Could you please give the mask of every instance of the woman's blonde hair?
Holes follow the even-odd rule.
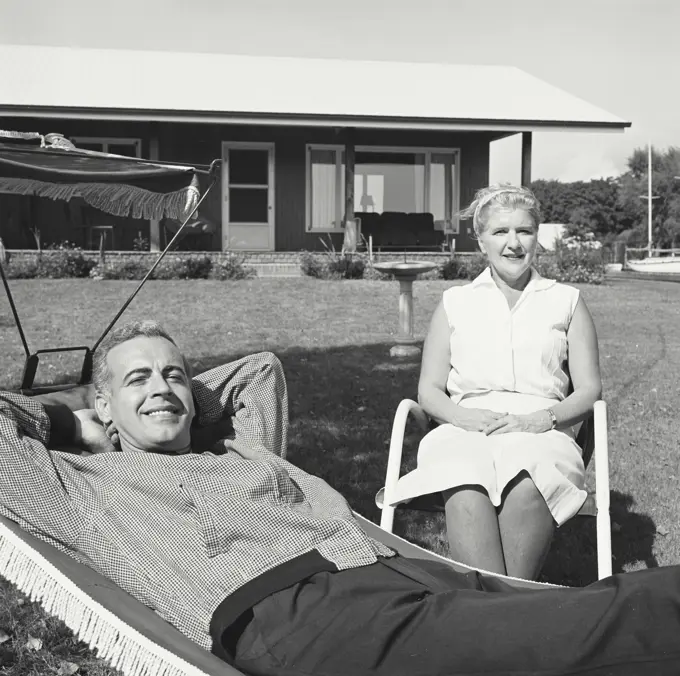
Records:
[[[478,238],[486,225],[489,208],[493,206],[508,209],[523,209],[530,214],[537,228],[542,219],[540,208],[540,203],[531,190],[525,187],[513,185],[509,183],[501,183],[488,186],[477,191],[473,200],[469,206],[461,211],[458,215],[463,219],[473,218],[473,229]]]

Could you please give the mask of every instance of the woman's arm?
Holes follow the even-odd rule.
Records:
[[[568,352],[568,364],[573,390],[571,394],[561,402],[552,407],[558,422],[558,427],[569,427],[583,420],[592,412],[594,403],[601,397],[602,389],[599,361],[599,351],[596,330],[590,313],[584,300],[580,296],[567,332]]]
[[[439,423],[451,423],[458,407],[451,399],[446,392],[446,387],[450,366],[450,330],[443,302],[441,300],[433,314],[427,335],[424,342],[420,376],[418,387],[418,401],[428,415]]]
[[[451,400],[446,389],[449,371],[451,367],[450,336],[451,331],[443,303],[441,300],[434,312],[424,344],[418,391],[418,401],[428,415],[439,423],[451,423],[469,431],[481,431],[489,424],[501,416],[502,414],[484,410],[463,408]]]

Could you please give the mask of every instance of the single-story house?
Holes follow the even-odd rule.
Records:
[[[469,222],[459,223],[457,212],[489,178],[489,143],[510,135],[521,134],[522,183],[530,182],[533,131],[620,132],[630,123],[513,67],[367,61],[32,46],[0,45],[0,62],[6,65],[0,80],[0,129],[40,133],[59,132],[83,148],[195,165],[222,159],[221,184],[205,202],[200,215],[206,225],[182,243],[193,250],[272,251],[319,250],[322,238],[341,248],[347,222],[359,218],[361,234],[378,249],[471,251],[476,247]],[[153,251],[163,247],[174,224],[112,217],[76,203],[67,206],[40,198],[0,195],[0,234],[7,248],[33,248],[36,228],[44,243],[68,240],[84,247],[96,247],[104,233],[109,248],[125,250],[148,243]]]

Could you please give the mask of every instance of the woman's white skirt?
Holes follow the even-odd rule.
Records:
[[[553,430],[537,434],[520,432],[486,436],[482,433],[466,431],[451,424],[442,424],[424,437],[419,446],[416,469],[400,478],[390,504],[394,505],[408,501],[416,497],[442,491],[464,485],[477,485],[486,490],[493,505],[500,506],[504,489],[520,472],[527,471],[545,501],[556,523],[560,526],[578,512],[587,496],[584,486],[585,470],[581,450],[575,441],[577,427],[563,431]],[[493,392],[464,398],[459,405],[469,408],[477,408],[517,414],[528,413],[547,408],[557,403],[553,399],[508,392]]]

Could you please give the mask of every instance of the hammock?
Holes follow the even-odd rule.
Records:
[[[59,618],[83,641],[101,657],[127,676],[228,676],[242,673],[197,645],[152,611],[105,577],[24,531],[12,522],[0,516],[0,574],[33,600],[41,603],[46,612]],[[423,549],[381,529],[363,517],[356,515],[364,530],[372,537],[381,541],[404,556],[420,559],[432,559],[445,562],[455,570],[465,573],[474,569]],[[495,575],[518,588],[550,588],[554,585]]]

